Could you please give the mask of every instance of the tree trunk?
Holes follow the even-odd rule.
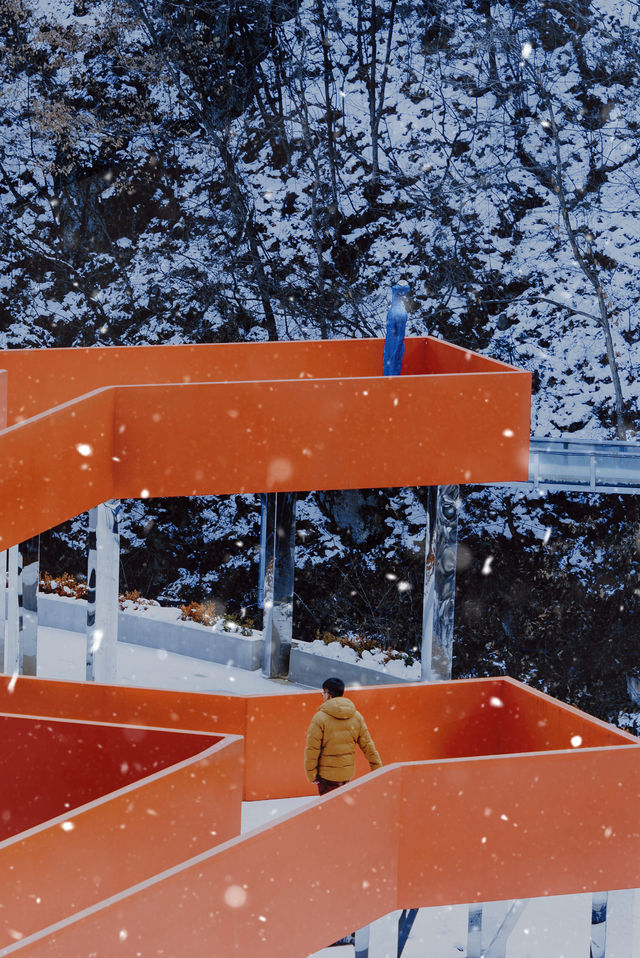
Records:
[[[548,111],[554,144],[555,158],[556,189],[563,222],[575,260],[586,278],[593,288],[597,298],[599,309],[599,321],[604,335],[611,377],[613,386],[616,418],[616,434],[619,439],[626,439],[626,424],[624,414],[624,404],[617,361],[614,348],[608,311],[602,287],[592,255],[587,258],[580,248],[570,218],[565,194],[559,134],[552,102],[546,91],[540,91]]]

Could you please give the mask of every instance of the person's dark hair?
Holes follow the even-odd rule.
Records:
[[[345,688],[344,682],[340,679],[336,677],[330,677],[323,682],[322,689],[328,693],[330,697],[340,697],[343,695]]]

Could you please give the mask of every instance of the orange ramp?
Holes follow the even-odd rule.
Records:
[[[509,678],[462,680],[428,684],[412,684],[348,690],[348,694],[365,717],[384,763],[450,759],[520,752],[532,752],[570,749],[572,739],[580,738],[580,748],[603,748],[636,741],[633,737]],[[16,679],[2,676],[0,680],[0,709],[18,714],[30,714],[134,725],[155,726],[244,736],[245,750],[243,797],[246,802],[316,794],[303,775],[302,753],[307,727],[322,699],[318,692],[247,696],[169,691],[20,677]],[[369,768],[360,754],[355,768],[359,776]]]
[[[14,950],[32,958],[76,958],[170,954],[200,958],[233,955],[298,958],[397,908],[594,891],[640,885],[640,839],[636,825],[640,791],[640,753],[636,744],[607,750],[474,758],[391,766],[322,799],[305,809],[207,852],[22,943]]]
[[[245,836],[206,835],[201,806],[210,787],[214,810],[227,809],[227,828],[237,827],[241,794],[238,753],[229,753],[230,769],[227,775],[212,770],[197,802],[197,782],[177,777],[170,787],[173,803],[165,815],[146,817],[157,830],[155,846],[143,830],[146,875],[127,867],[92,899],[78,895],[79,864],[95,857],[99,833],[119,839],[115,826],[124,812],[107,795],[103,812],[90,805],[69,814],[79,823],[69,857],[57,821],[0,845],[8,876],[20,867],[35,881],[31,840],[42,841],[56,866],[57,896],[45,927],[34,908],[6,887],[13,908],[6,915],[9,928],[14,905],[26,936],[0,953],[75,958],[172,954],[208,958],[233,954],[300,957],[394,909],[640,886],[640,832],[636,826],[640,797],[640,749],[636,738],[509,679],[479,679],[435,684],[355,690],[349,693],[366,716],[386,767]],[[24,678],[0,688],[2,704],[13,701],[17,715],[38,701],[43,717],[69,704],[78,720],[101,700],[106,727],[136,717],[177,728],[184,722],[220,735],[225,725],[245,739],[244,796],[256,799],[307,792],[302,780],[302,746],[308,720],[321,699],[317,693],[243,697],[99,686],[93,701],[87,685]],[[138,801],[136,822],[145,822],[146,794]],[[200,835],[196,845],[187,836]]]

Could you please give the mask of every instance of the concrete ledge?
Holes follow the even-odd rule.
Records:
[[[342,679],[347,687],[360,686],[371,686],[389,684],[399,684],[403,682],[416,682],[415,677],[409,677],[405,679],[397,675],[353,663],[335,659],[302,650],[294,645],[291,650],[290,663],[289,681],[312,688],[321,688],[322,684],[327,677],[334,675]]]
[[[153,617],[120,610],[118,614],[118,641],[153,648],[253,671],[261,668],[263,643],[261,635],[247,636],[215,630],[194,622],[184,621],[168,621]],[[38,615],[39,625],[83,633],[86,629],[86,600],[38,593]]]

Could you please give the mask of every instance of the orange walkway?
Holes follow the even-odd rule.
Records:
[[[4,549],[111,498],[270,492],[527,480],[531,374],[428,337],[407,339],[402,377],[381,377],[383,340],[376,340],[4,351],[0,358],[0,395],[5,399],[7,429],[0,431],[0,547]]]
[[[562,894],[640,886],[640,743],[633,737],[507,678],[357,690],[349,693],[365,716],[385,763],[384,768],[242,837],[229,834],[239,823],[240,801],[313,793],[303,778],[302,749],[306,727],[321,698],[316,692],[251,698],[21,679],[0,682],[1,709],[14,718],[31,714],[40,729],[55,728],[62,713],[74,722],[99,721],[99,734],[139,725],[142,744],[155,727],[167,736],[195,734],[196,764],[170,766],[163,798],[152,776],[69,812],[0,844],[6,879],[3,919],[7,944],[0,953],[67,958],[157,956],[303,956],[396,908]],[[84,794],[85,765],[81,760],[61,774]],[[202,753],[207,734],[220,735],[230,734]],[[18,738],[6,738],[7,760]]]

